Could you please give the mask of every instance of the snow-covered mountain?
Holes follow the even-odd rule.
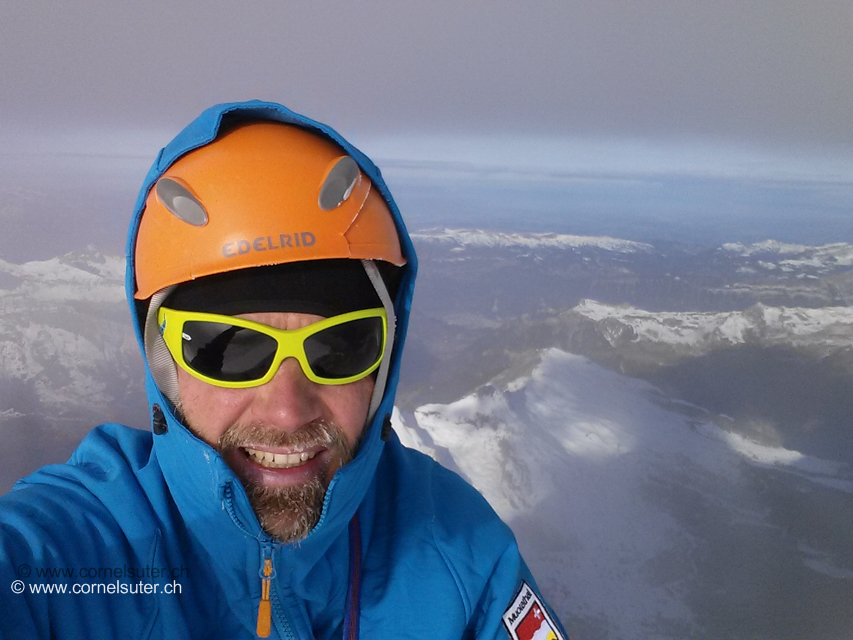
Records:
[[[89,251],[18,265],[0,261],[0,423],[8,448],[20,446],[28,455],[10,456],[0,476],[0,486],[7,488],[12,481],[38,464],[65,458],[83,434],[100,422],[121,419],[129,421],[144,419],[144,399],[139,397],[142,388],[141,361],[131,328],[124,292],[123,260]]]
[[[470,480],[511,525],[545,593],[576,637],[628,638],[833,637],[822,632],[801,636],[791,624],[845,630],[853,623],[853,609],[837,611],[838,597],[853,601],[853,560],[843,539],[824,530],[853,518],[853,467],[810,457],[793,450],[763,445],[721,428],[702,409],[673,401],[652,385],[602,368],[585,358],[548,348],[530,374],[501,386],[487,385],[471,395],[446,405],[425,405],[408,414],[395,413],[395,429],[405,443],[432,456]],[[787,601],[789,610],[779,613],[773,593]],[[790,491],[804,497],[786,503]]]
[[[645,243],[602,236],[583,236],[549,233],[514,233],[478,230],[446,228],[442,229],[428,229],[412,234],[413,242],[435,242],[460,247],[493,248],[497,247],[510,248],[525,248],[529,249],[542,248],[557,249],[594,248],[621,253],[652,252],[655,247]]]
[[[846,243],[835,243],[819,246],[784,243],[772,240],[746,245],[739,243],[727,243],[722,246],[721,250],[749,259],[763,269],[772,271],[778,269],[784,272],[791,272],[805,269],[820,272],[828,272],[838,267],[853,267],[853,245]]]
[[[524,314],[544,309],[568,309],[589,298],[608,304],[627,304],[654,311],[740,311],[759,303],[776,307],[821,307],[853,305],[853,244],[839,243],[818,247],[787,245],[771,240],[753,245],[728,244],[715,248],[667,243],[651,244],[611,238],[444,228],[423,230],[413,234],[413,239],[427,269],[422,269],[418,292],[432,300],[442,300],[440,305],[422,308],[427,313],[503,316]]]
[[[107,400],[97,400],[97,389],[106,387],[102,381],[96,381],[84,375],[66,376],[72,370],[76,373],[91,371],[101,362],[126,356],[128,327],[123,281],[123,261],[92,252],[87,254],[71,254],[48,260],[15,265],[0,261],[0,373],[6,379],[26,381],[38,378],[40,382],[35,389],[40,401],[49,404],[77,403],[82,396],[85,401],[105,405]],[[55,378],[58,384],[49,384]]]
[[[758,304],[743,311],[719,312],[685,312],[647,311],[628,305],[609,305],[590,300],[584,300],[572,310],[600,325],[603,336],[613,345],[627,341],[663,344],[689,349],[692,354],[706,353],[715,348],[747,344],[803,346],[818,346],[823,349],[853,347],[853,307],[795,308],[774,307]]]
[[[799,272],[803,270],[825,273],[840,268],[853,267],[853,244],[840,242],[817,246],[779,242],[773,239],[746,245],[742,243],[726,243],[715,249],[705,249],[684,245],[656,246],[648,243],[603,236],[586,236],[551,233],[507,232],[478,229],[454,229],[446,228],[425,229],[412,233],[413,240],[419,244],[444,246],[457,250],[468,248],[508,248],[572,250],[583,249],[595,249],[626,254],[685,255],[713,255],[720,260],[732,260],[742,271],[744,261],[769,271],[777,269],[786,273]]]
[[[11,300],[25,296],[33,298],[57,301],[74,299],[113,302],[124,300],[124,259],[113,256],[106,256],[92,249],[81,253],[72,253],[42,261],[27,262],[19,265],[0,260],[0,276],[6,281],[0,292],[0,299]]]

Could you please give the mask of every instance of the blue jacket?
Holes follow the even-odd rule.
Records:
[[[262,531],[238,479],[215,450],[189,432],[174,416],[170,402],[159,392],[146,363],[146,388],[154,426],[153,433],[113,424],[99,426],[86,437],[66,464],[48,466],[18,482],[12,491],[0,499],[0,638],[255,638],[265,561],[272,560],[273,573],[268,584],[272,615],[271,638],[525,638],[534,620],[547,620],[558,638],[561,631],[539,596],[510,531],[473,487],[420,453],[404,448],[389,428],[416,268],[416,257],[397,208],[376,166],[331,129],[298,115],[275,103],[254,102],[220,105],[207,110],[162,150],[146,179],[138,199],[127,246],[127,291],[137,336],[142,345],[140,322],[134,306],[134,241],[145,198],[158,177],[180,156],[215,139],[223,115],[234,112],[249,117],[294,123],[330,137],[353,156],[385,197],[394,215],[408,262],[396,304],[398,326],[387,390],[354,460],[337,472],[328,489],[321,518],[306,539],[292,545],[275,542]]]

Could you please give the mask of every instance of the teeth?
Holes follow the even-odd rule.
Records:
[[[270,468],[289,468],[301,465],[315,456],[317,452],[306,452],[287,454],[279,454],[246,448],[245,450],[249,457],[262,466]]]

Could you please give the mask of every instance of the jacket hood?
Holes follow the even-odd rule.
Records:
[[[188,524],[195,520],[203,545],[205,536],[212,536],[207,546],[221,546],[221,533],[215,535],[211,532],[234,524],[243,535],[271,544],[259,526],[240,482],[216,451],[189,431],[177,418],[171,403],[158,388],[152,375],[151,364],[145,356],[143,333],[144,313],[140,314],[140,303],[134,300],[136,285],[134,258],[137,234],[148,194],[156,182],[173,163],[189,152],[213,141],[224,124],[236,120],[262,120],[296,125],[332,141],[344,149],[370,179],[391,210],[406,263],[395,301],[396,329],[384,395],[365,433],[356,457],[336,474],[329,486],[320,520],[307,538],[295,545],[286,545],[282,553],[299,553],[304,562],[298,563],[305,572],[346,529],[372,481],[384,446],[383,429],[390,429],[390,417],[399,376],[401,351],[404,343],[417,264],[415,252],[398,209],[378,169],[371,160],[329,127],[293,112],[280,104],[258,101],[215,105],[206,110],[161,150],[146,177],[137,200],[126,246],[126,290],[137,339],[145,360],[146,389],[154,434],[154,450],[174,500]]]

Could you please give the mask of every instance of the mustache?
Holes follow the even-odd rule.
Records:
[[[341,429],[334,422],[318,419],[307,423],[294,431],[281,431],[263,423],[235,423],[226,430],[219,439],[218,444],[221,452],[235,449],[250,445],[274,447],[286,447],[304,449],[318,446],[338,451],[344,459],[351,459],[355,448],[350,445]]]

